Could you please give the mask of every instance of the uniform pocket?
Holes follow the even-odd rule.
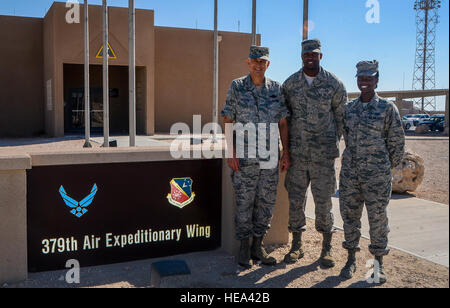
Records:
[[[247,123],[251,122],[255,123],[256,117],[255,119],[256,111],[256,102],[253,96],[244,94],[240,96],[236,105],[236,122]]]
[[[369,118],[366,123],[367,127],[372,130],[378,131],[382,131],[382,130],[384,126],[384,119],[380,117],[372,117],[374,118]]]
[[[280,102],[279,98],[275,96],[276,97],[270,97],[268,101],[267,111],[268,115],[268,123],[277,123],[280,121],[281,117],[280,109],[282,108],[280,106]]]
[[[329,101],[313,100],[308,101],[307,110],[308,127],[306,127],[306,130],[314,134],[318,134],[324,131],[330,123],[331,119],[331,106]]]
[[[377,147],[374,147],[373,151],[370,152],[372,153],[367,153],[367,168],[370,173],[380,175],[386,175],[390,174],[391,166],[388,154],[386,151]]]
[[[353,131],[355,127],[358,123],[358,119],[353,115],[347,115],[345,119],[345,127],[349,129],[349,131]]]

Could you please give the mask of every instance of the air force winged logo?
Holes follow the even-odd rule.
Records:
[[[191,178],[175,178],[170,181],[171,193],[167,195],[167,200],[168,198],[169,203],[180,208],[182,208],[191,203],[195,199],[195,194],[192,190],[192,184],[193,182]]]
[[[63,186],[60,187],[59,192],[65,203],[68,207],[72,208],[73,209],[69,212],[79,218],[85,214],[88,210],[85,208],[88,207],[93,201],[94,197],[97,192],[98,189],[96,184],[95,183],[89,195],[79,202],[78,202],[67,195],[66,191],[64,190]]]

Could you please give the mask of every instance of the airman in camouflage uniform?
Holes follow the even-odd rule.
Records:
[[[275,259],[268,256],[262,245],[262,241],[269,228],[275,204],[279,174],[279,146],[278,125],[283,143],[287,141],[288,128],[286,119],[290,114],[286,107],[280,83],[265,78],[264,74],[270,62],[268,60],[269,48],[251,46],[248,62],[250,72],[248,76],[234,80],[230,87],[222,114],[225,123],[233,123],[242,125],[251,124],[255,125],[266,124],[266,129],[249,130],[247,136],[242,129],[236,130],[237,142],[241,139],[241,144],[237,144],[238,149],[245,146],[244,157],[236,157],[236,151],[233,158],[228,159],[228,163],[232,170],[232,180],[235,191],[236,202],[237,206],[235,218],[236,237],[241,243],[238,263],[245,268],[251,267],[250,258],[261,261],[263,264],[272,265],[276,263]],[[270,168],[263,168],[263,163],[267,162],[268,158],[262,157],[260,151],[252,158],[250,154],[249,140],[258,140],[257,143],[261,142],[258,138],[264,134],[267,148],[270,144],[271,138],[275,138],[275,164]],[[282,170],[289,168],[289,157],[284,154],[281,163]],[[276,131],[270,130],[270,124],[275,124]],[[253,235],[253,243],[250,249],[250,239]]]
[[[386,281],[383,265],[383,257],[389,253],[388,244],[388,219],[386,210],[391,196],[392,186],[391,169],[401,163],[404,153],[405,137],[400,116],[397,107],[392,103],[379,97],[375,92],[379,76],[377,61],[362,61],[357,64],[358,87],[361,91],[361,96],[346,105],[344,111],[344,137],[346,145],[342,160],[342,167],[340,175],[340,209],[344,224],[345,240],[342,246],[349,251],[348,262],[341,272],[341,276],[348,279],[352,277],[356,269],[356,261],[355,254],[359,249],[359,242],[361,234],[361,217],[364,204],[366,205],[369,220],[371,244],[368,249],[376,258],[379,264],[377,275],[382,283]]]
[[[316,230],[323,234],[323,246],[320,261],[324,267],[334,267],[334,261],[331,255],[331,246],[334,218],[332,212],[332,197],[336,191],[335,159],[339,156],[339,140],[342,135],[342,125],[343,107],[347,100],[347,93],[343,84],[337,77],[320,66],[320,61],[322,57],[321,44],[318,39],[302,41],[302,52],[303,68],[287,79],[283,85],[283,90],[288,108],[292,112],[289,121],[289,135],[291,166],[288,170],[285,183],[289,196],[290,203],[289,220],[289,231],[293,233],[293,237],[291,251],[284,257],[285,263],[293,263],[303,257],[301,235],[306,229],[306,223],[305,210],[307,189],[310,184],[315,203],[316,223]]]

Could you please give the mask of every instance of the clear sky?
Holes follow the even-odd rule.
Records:
[[[365,16],[370,9],[366,7],[367,0],[310,0],[310,14],[311,26],[309,38],[318,38],[322,41],[324,57],[322,63],[323,67],[335,73],[345,84],[349,92],[357,91],[355,76],[355,65],[359,60],[380,60],[380,77],[379,90],[408,90],[412,88],[412,83],[416,43],[416,13],[413,9],[415,0],[377,0],[380,8],[380,23],[368,23]],[[300,53],[302,36],[301,27],[303,0],[257,0],[257,27],[262,36],[262,45],[271,48],[271,66],[267,74],[270,78],[282,82],[301,67]],[[136,8],[155,10],[155,25],[160,26],[213,29],[213,0],[136,0]],[[440,15],[440,22],[437,27],[436,42],[436,88],[449,88],[449,7],[448,0],[442,0]],[[219,0],[219,30],[232,31],[251,32],[251,0]],[[0,15],[43,17],[53,2],[49,0],[0,0]],[[124,7],[128,6],[128,0],[108,0],[108,5]],[[438,109],[444,109],[444,99],[438,98]],[[90,0],[89,4],[101,4],[102,0]]]

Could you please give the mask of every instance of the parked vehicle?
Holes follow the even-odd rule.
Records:
[[[431,131],[435,131],[440,129],[438,129],[438,124],[442,123],[440,122],[445,122],[445,115],[438,114],[440,115],[434,115],[427,119],[422,119],[419,123],[419,125],[424,125],[422,124],[428,125]],[[442,126],[442,132],[443,130],[443,124]]]
[[[413,124],[414,126],[418,126],[420,125],[420,121],[425,119],[429,119],[430,117],[429,115],[425,114],[417,114],[411,119],[413,120]]]
[[[403,125],[405,131],[409,130],[414,124],[413,123],[413,119],[412,121],[413,115],[406,115],[402,117],[402,121]]]
[[[441,132],[443,132],[445,127],[445,121],[446,120],[442,121],[436,124],[436,129]]]

